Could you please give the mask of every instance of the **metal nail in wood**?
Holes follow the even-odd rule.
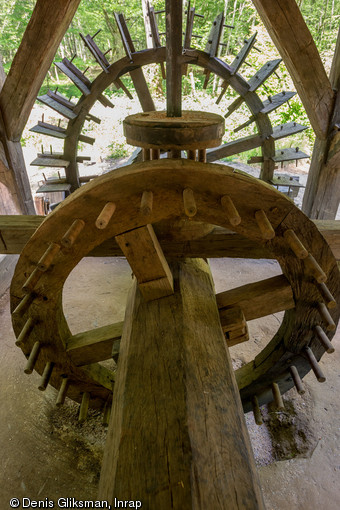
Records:
[[[33,372],[36,362],[37,361],[41,345],[39,341],[36,341],[34,345],[29,356],[24,372],[26,374],[30,374]]]
[[[229,195],[223,195],[221,199],[221,203],[222,207],[226,213],[227,218],[231,225],[236,226],[240,224],[241,222],[241,218],[232,200]]]
[[[324,382],[327,380],[326,379],[310,347],[306,347],[305,350],[305,354],[316,377],[319,382]]]
[[[76,219],[72,224],[61,240],[62,245],[67,248],[70,248],[74,243],[80,234],[83,229],[85,225],[84,221],[80,219]]]
[[[262,235],[263,239],[269,240],[274,238],[275,236],[275,232],[264,210],[259,210],[255,212],[255,218]]]
[[[96,220],[95,225],[98,229],[105,229],[108,225],[116,209],[116,204],[112,202],[108,202],[104,207],[99,215]]]

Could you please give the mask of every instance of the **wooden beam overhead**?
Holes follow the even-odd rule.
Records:
[[[23,37],[0,95],[0,106],[4,119],[8,138],[13,141],[19,141],[42,83],[51,64],[60,43],[78,7],[80,0],[60,0],[56,2],[52,0],[38,0]]]
[[[290,74],[315,132],[320,139],[326,138],[333,105],[334,93],[312,36],[306,24],[295,0],[252,0],[273,41],[281,55]]]
[[[167,117],[180,117],[182,112],[181,104],[182,94],[182,67],[178,60],[182,54],[182,20],[183,0],[166,0],[166,36],[167,46],[166,69],[167,104]]]
[[[197,257],[218,258],[226,257],[249,258],[272,258],[270,252],[266,251],[265,247],[227,229],[216,227],[211,233],[199,239],[186,241],[170,239],[165,236],[158,235],[160,246],[166,256],[173,257],[184,257],[193,258]],[[35,231],[45,219],[41,216],[11,215],[0,215],[0,254],[20,254],[23,248]],[[330,246],[336,259],[340,261],[340,221],[313,220],[315,224]],[[122,256],[122,250],[113,239],[109,239],[93,250],[87,256],[113,257]]]

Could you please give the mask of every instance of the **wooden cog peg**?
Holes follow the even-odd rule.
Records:
[[[26,322],[19,335],[15,343],[17,346],[21,346],[28,338],[34,326],[34,319],[31,317],[29,317]]]
[[[44,369],[38,389],[41,391],[45,391],[47,387],[53,371],[54,365],[54,363],[52,362],[47,362]]]
[[[83,423],[85,422],[87,417],[90,399],[90,393],[88,392],[84,392],[82,397],[82,401],[80,407],[79,413],[79,417],[78,419],[79,423]]]
[[[68,248],[72,247],[75,242],[83,229],[85,225],[84,221],[80,219],[76,219],[72,224],[63,237],[61,241],[62,245],[67,248]]]
[[[146,216],[151,214],[153,206],[153,195],[152,191],[144,191],[142,195],[140,209],[142,214]]]
[[[228,221],[229,221],[231,225],[236,226],[240,224],[241,222],[241,218],[232,200],[229,195],[223,195],[221,199],[221,203],[222,207],[226,213]]]
[[[311,254],[308,254],[308,257],[304,259],[305,269],[306,269],[306,273],[314,278],[318,283],[322,283],[326,282],[327,278],[327,276],[315,259]]]
[[[321,318],[326,324],[326,330],[329,331],[335,331],[336,327],[336,325],[333,320],[325,304],[320,302],[318,303],[317,304],[317,308]]]
[[[316,336],[321,343],[324,347],[327,353],[334,353],[335,349],[333,345],[323,330],[318,324],[314,329],[314,334],[315,332]]]
[[[108,202],[104,207],[99,215],[96,220],[95,225],[97,228],[102,230],[106,228],[108,225],[116,209],[116,204],[112,202]]]
[[[56,243],[51,243],[50,245],[39,261],[37,266],[40,271],[45,272],[49,268],[58,252],[60,251],[60,245]]]
[[[318,381],[322,383],[326,381],[326,379],[310,347],[306,347],[304,351],[312,369]]]
[[[40,350],[41,345],[39,341],[36,341],[34,345],[29,356],[24,372],[26,374],[30,374],[33,372]]]
[[[261,411],[259,405],[258,399],[256,395],[254,395],[251,400],[252,406],[255,422],[259,426],[263,424],[263,421]]]
[[[34,298],[34,295],[32,294],[26,294],[15,309],[14,308],[13,314],[18,316],[19,317],[23,316],[24,314],[28,309]]]
[[[317,286],[319,291],[323,298],[328,309],[332,309],[336,308],[337,304],[334,297],[333,296],[325,283],[318,283]]]
[[[298,393],[301,395],[305,393],[305,391],[303,383],[299,375],[297,368],[293,365],[289,367],[289,370],[293,380],[295,386]]]
[[[255,218],[262,235],[263,239],[268,240],[273,239],[275,236],[275,232],[264,210],[263,211],[262,209],[255,212]]]
[[[64,404],[66,396],[67,396],[67,392],[69,385],[69,381],[68,377],[63,377],[62,380],[60,388],[58,394],[56,402],[56,406],[59,407],[60,407]]]
[[[289,246],[296,256],[296,257],[300,259],[304,259],[308,257],[308,251],[304,246],[298,237],[292,229],[289,229],[284,232],[283,236],[284,238],[287,242]]]
[[[282,398],[280,390],[278,384],[274,382],[271,387],[275,404],[277,410],[284,410],[285,408]]]
[[[195,216],[197,212],[197,208],[193,190],[189,188],[187,188],[183,190],[183,196],[184,210],[186,215],[190,218],[194,217]]]
[[[43,273],[37,268],[35,268],[24,284],[22,288],[23,292],[27,294],[32,292],[35,288],[41,277]]]

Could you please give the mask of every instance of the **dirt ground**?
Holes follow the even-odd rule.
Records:
[[[11,327],[8,292],[0,299],[0,318],[1,322],[0,379],[1,394],[0,415],[1,480],[0,489],[0,509],[7,510],[12,497],[55,501],[59,498],[96,499],[102,454],[106,432],[98,412],[92,411],[86,423],[80,426],[77,420],[78,406],[68,400],[62,410],[55,407],[56,391],[49,387],[45,393],[38,390],[39,376],[34,373],[29,376],[22,373],[25,359],[14,343],[15,339]],[[276,413],[269,408],[264,410],[265,424],[261,427],[256,426],[250,413],[246,418],[258,467],[267,510],[309,509],[337,510],[340,506],[340,447],[339,399],[340,379],[339,366],[340,358],[339,349],[332,355],[325,355],[321,363],[328,380],[323,384],[318,383],[312,373],[305,378],[307,392],[302,398],[292,390],[285,396],[287,412]],[[131,281],[131,271],[125,259],[96,259],[86,258],[78,265],[69,277],[64,290],[64,310],[73,333],[83,331],[123,319],[126,297]],[[277,262],[221,259],[211,262],[217,292],[281,273]],[[254,356],[278,328],[281,314],[250,322],[251,341],[241,347],[232,348],[231,353],[236,367]],[[339,334],[334,344],[340,346]]]

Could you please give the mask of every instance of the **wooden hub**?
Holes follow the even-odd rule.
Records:
[[[127,139],[127,143],[140,147],[151,149],[178,150],[182,149],[189,150],[204,149],[220,145],[225,130],[224,125],[224,118],[216,114],[206,112],[192,111],[183,111],[181,117],[167,117],[165,112],[153,111],[136,114],[129,116],[123,121],[124,133]]]

